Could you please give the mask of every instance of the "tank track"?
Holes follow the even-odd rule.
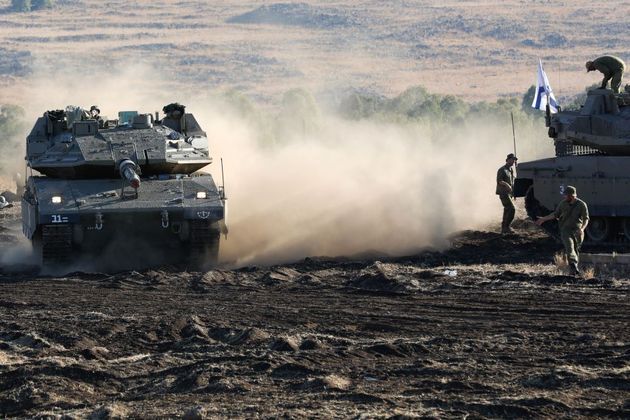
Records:
[[[214,264],[218,261],[219,246],[220,238],[220,232],[216,227],[204,220],[192,220],[190,226],[190,242],[191,256],[194,261],[209,263]]]
[[[41,247],[42,259],[44,265],[51,265],[63,263],[67,263],[71,260],[72,254],[72,226],[68,225],[43,225],[42,228]]]
[[[71,225],[42,225],[40,235],[35,242],[38,253],[40,253],[43,266],[57,266],[71,263],[75,254],[73,248],[73,231]],[[190,237],[188,257],[194,265],[207,266],[216,264],[218,260],[220,237],[220,233],[216,226],[204,220],[191,221],[190,230]]]

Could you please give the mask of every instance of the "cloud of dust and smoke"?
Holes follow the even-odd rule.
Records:
[[[48,109],[62,108],[69,104],[87,107],[98,103],[103,114],[115,117],[116,111],[128,109],[148,112],[160,109],[166,103],[177,101],[186,104],[208,134],[214,164],[208,169],[220,183],[219,157],[224,158],[229,202],[229,237],[221,246],[221,261],[233,266],[282,263],[309,256],[345,256],[369,253],[404,254],[429,246],[446,247],[449,233],[466,228],[480,228],[500,219],[500,205],[494,194],[494,179],[497,168],[511,149],[511,133],[505,125],[464,125],[439,139],[434,138],[427,124],[345,120],[331,113],[318,115],[316,129],[284,131],[282,145],[261,146],[259,126],[207,92],[173,95],[169,89],[161,89],[154,70],[137,66],[106,77],[55,77],[55,83],[50,83],[50,76],[34,78],[27,93],[28,103],[23,105],[29,122]]]
[[[227,170],[227,190],[229,198],[229,223],[231,232],[227,241],[222,244],[223,260],[237,265],[284,262],[307,256],[325,256],[354,255],[373,251],[391,254],[405,254],[426,246],[442,247],[448,244],[447,236],[456,230],[480,228],[500,219],[500,204],[494,193],[496,171],[511,148],[507,128],[497,124],[489,127],[473,126],[454,130],[447,138],[433,139],[425,124],[403,124],[345,120],[329,115],[321,116],[319,130],[309,134],[293,133],[288,144],[271,150],[258,147],[256,129],[242,119],[225,114],[224,108],[205,111],[203,120],[216,156],[223,156]],[[504,139],[496,138],[501,129],[505,134]]]

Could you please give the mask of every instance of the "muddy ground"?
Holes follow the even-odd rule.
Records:
[[[559,246],[538,232],[522,230],[506,238],[490,232],[463,232],[453,239],[453,248],[445,252],[428,252],[405,258],[375,260],[311,259],[283,266],[202,272],[183,272],[171,267],[113,274],[73,273],[60,277],[41,276],[22,266],[0,267],[0,416],[14,417],[79,418],[152,417],[363,417],[419,416],[440,417],[630,417],[630,302],[630,280],[613,276],[578,279],[560,274],[551,261]]]

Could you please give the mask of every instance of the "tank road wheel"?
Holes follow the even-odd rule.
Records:
[[[627,217],[622,219],[622,229],[624,236],[626,240],[630,241],[630,218]]]
[[[610,219],[605,217],[594,217],[590,219],[590,220],[586,230],[589,239],[594,242],[597,243],[606,241],[610,236],[612,229],[612,224]]]

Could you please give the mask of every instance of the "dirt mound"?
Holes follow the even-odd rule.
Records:
[[[370,291],[392,293],[408,293],[418,290],[420,287],[419,281],[415,279],[407,277],[396,272],[396,269],[380,262],[376,262],[371,266],[360,271],[357,276],[352,279],[348,282],[348,286]]]
[[[265,5],[246,13],[227,19],[227,23],[285,25],[321,29],[332,29],[343,27],[353,26],[357,24],[356,19],[351,15],[337,9],[314,6],[304,3],[274,3],[276,4]]]

